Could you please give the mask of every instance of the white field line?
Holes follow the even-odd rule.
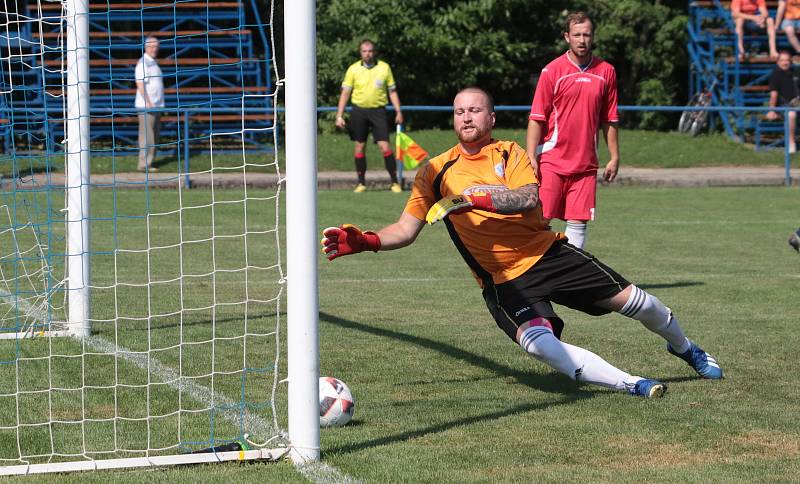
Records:
[[[297,470],[307,479],[312,482],[322,484],[352,484],[361,483],[362,481],[343,474],[337,469],[322,462],[316,462],[296,466]]]
[[[190,396],[197,401],[209,407],[219,406],[230,407],[236,406],[237,402],[217,393],[210,389],[191,380],[181,379],[179,373],[170,367],[163,364],[155,358],[142,353],[135,353],[123,347],[97,336],[89,336],[82,340],[95,351],[115,355],[156,376],[163,382],[181,392]],[[282,431],[264,419],[245,410],[243,416],[244,431],[252,434],[261,440],[277,434],[282,436]],[[238,408],[216,409],[229,422],[238,425],[240,412]]]
[[[82,340],[95,351],[110,354],[114,354],[157,377],[163,382],[203,404],[209,406],[220,405],[228,408],[221,412],[222,417],[235,425],[239,424],[240,413],[238,409],[232,408],[236,402],[204,386],[190,380],[182,379],[174,369],[163,364],[154,357],[134,352],[98,336],[89,336]],[[337,469],[324,463],[317,462],[295,466],[297,470],[309,481],[321,484],[348,484],[361,482],[342,473]],[[244,430],[263,439],[275,435],[279,435],[281,445],[287,443],[287,434],[262,418],[249,412],[245,408],[243,418]],[[0,289],[0,298],[15,301],[24,313],[41,321],[46,321],[46,315],[43,310],[34,307],[4,290]]]

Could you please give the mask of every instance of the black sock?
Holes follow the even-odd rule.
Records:
[[[392,183],[397,183],[396,168],[396,162],[392,153],[388,155],[384,156],[384,160],[386,169],[390,176]]]
[[[355,156],[355,165],[358,178],[358,183],[365,185],[366,184],[365,179],[365,174],[367,167],[366,156],[360,156],[362,157]]]

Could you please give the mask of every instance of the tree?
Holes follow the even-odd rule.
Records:
[[[448,104],[457,88],[479,83],[497,95],[498,102],[530,102],[530,76],[551,53],[550,41],[558,30],[554,22],[560,1],[531,0],[473,0],[456,2],[429,0],[405,0],[402,4],[367,0],[332,0],[318,5],[318,58],[320,101],[329,104],[338,97],[340,82],[346,66],[357,59],[357,47],[361,39],[369,38],[375,41],[382,55],[393,67],[404,103],[425,104]]]
[[[530,104],[536,78],[543,67],[566,48],[561,34],[567,9],[585,9],[596,21],[595,52],[617,68],[621,104],[679,104],[685,99],[685,83],[688,59],[685,51],[686,35],[686,3],[678,0],[649,1],[645,0],[507,0],[405,0],[401,2],[370,0],[329,0],[317,3],[318,104],[334,105],[338,98],[342,77],[347,66],[358,59],[358,43],[368,37],[376,43],[381,57],[392,65],[403,104],[449,104],[458,88],[477,83],[492,92],[498,104]],[[645,127],[663,127],[666,119],[653,113],[625,116],[625,124]],[[281,58],[283,49],[280,43],[276,50]],[[276,11],[276,19],[281,22],[282,17]]]
[[[584,7],[589,9],[597,24],[595,36],[596,54],[612,63],[617,71],[620,103],[643,105],[673,105],[685,99],[685,82],[688,65],[688,57],[685,52],[687,16],[679,9],[662,4],[636,0],[596,0],[582,2]],[[652,112],[641,115],[627,115],[626,124],[647,128],[663,128],[669,117]]]

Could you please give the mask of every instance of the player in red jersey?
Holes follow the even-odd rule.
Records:
[[[541,181],[540,195],[546,219],[558,218],[567,221],[566,235],[573,245],[582,248],[585,242],[587,222],[595,219],[596,181],[598,166],[597,150],[598,132],[601,128],[610,153],[610,159],[605,168],[604,179],[610,183],[616,178],[619,164],[616,72],[610,64],[592,55],[594,25],[585,12],[574,12],[567,16],[564,37],[569,47],[567,52],[548,64],[542,71],[534,95],[527,131],[527,152]]]

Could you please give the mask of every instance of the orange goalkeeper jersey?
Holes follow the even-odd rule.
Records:
[[[477,210],[448,216],[445,220],[450,236],[482,287],[488,282],[501,283],[511,280],[521,275],[534,265],[557,239],[564,238],[562,234],[552,232],[543,221],[541,206],[534,210],[520,214],[506,215]],[[465,154],[458,145],[433,159],[417,172],[411,194],[404,211],[420,220],[425,220],[427,212],[439,199],[450,195],[494,192],[538,183],[526,152],[515,142],[494,140],[475,155]]]

